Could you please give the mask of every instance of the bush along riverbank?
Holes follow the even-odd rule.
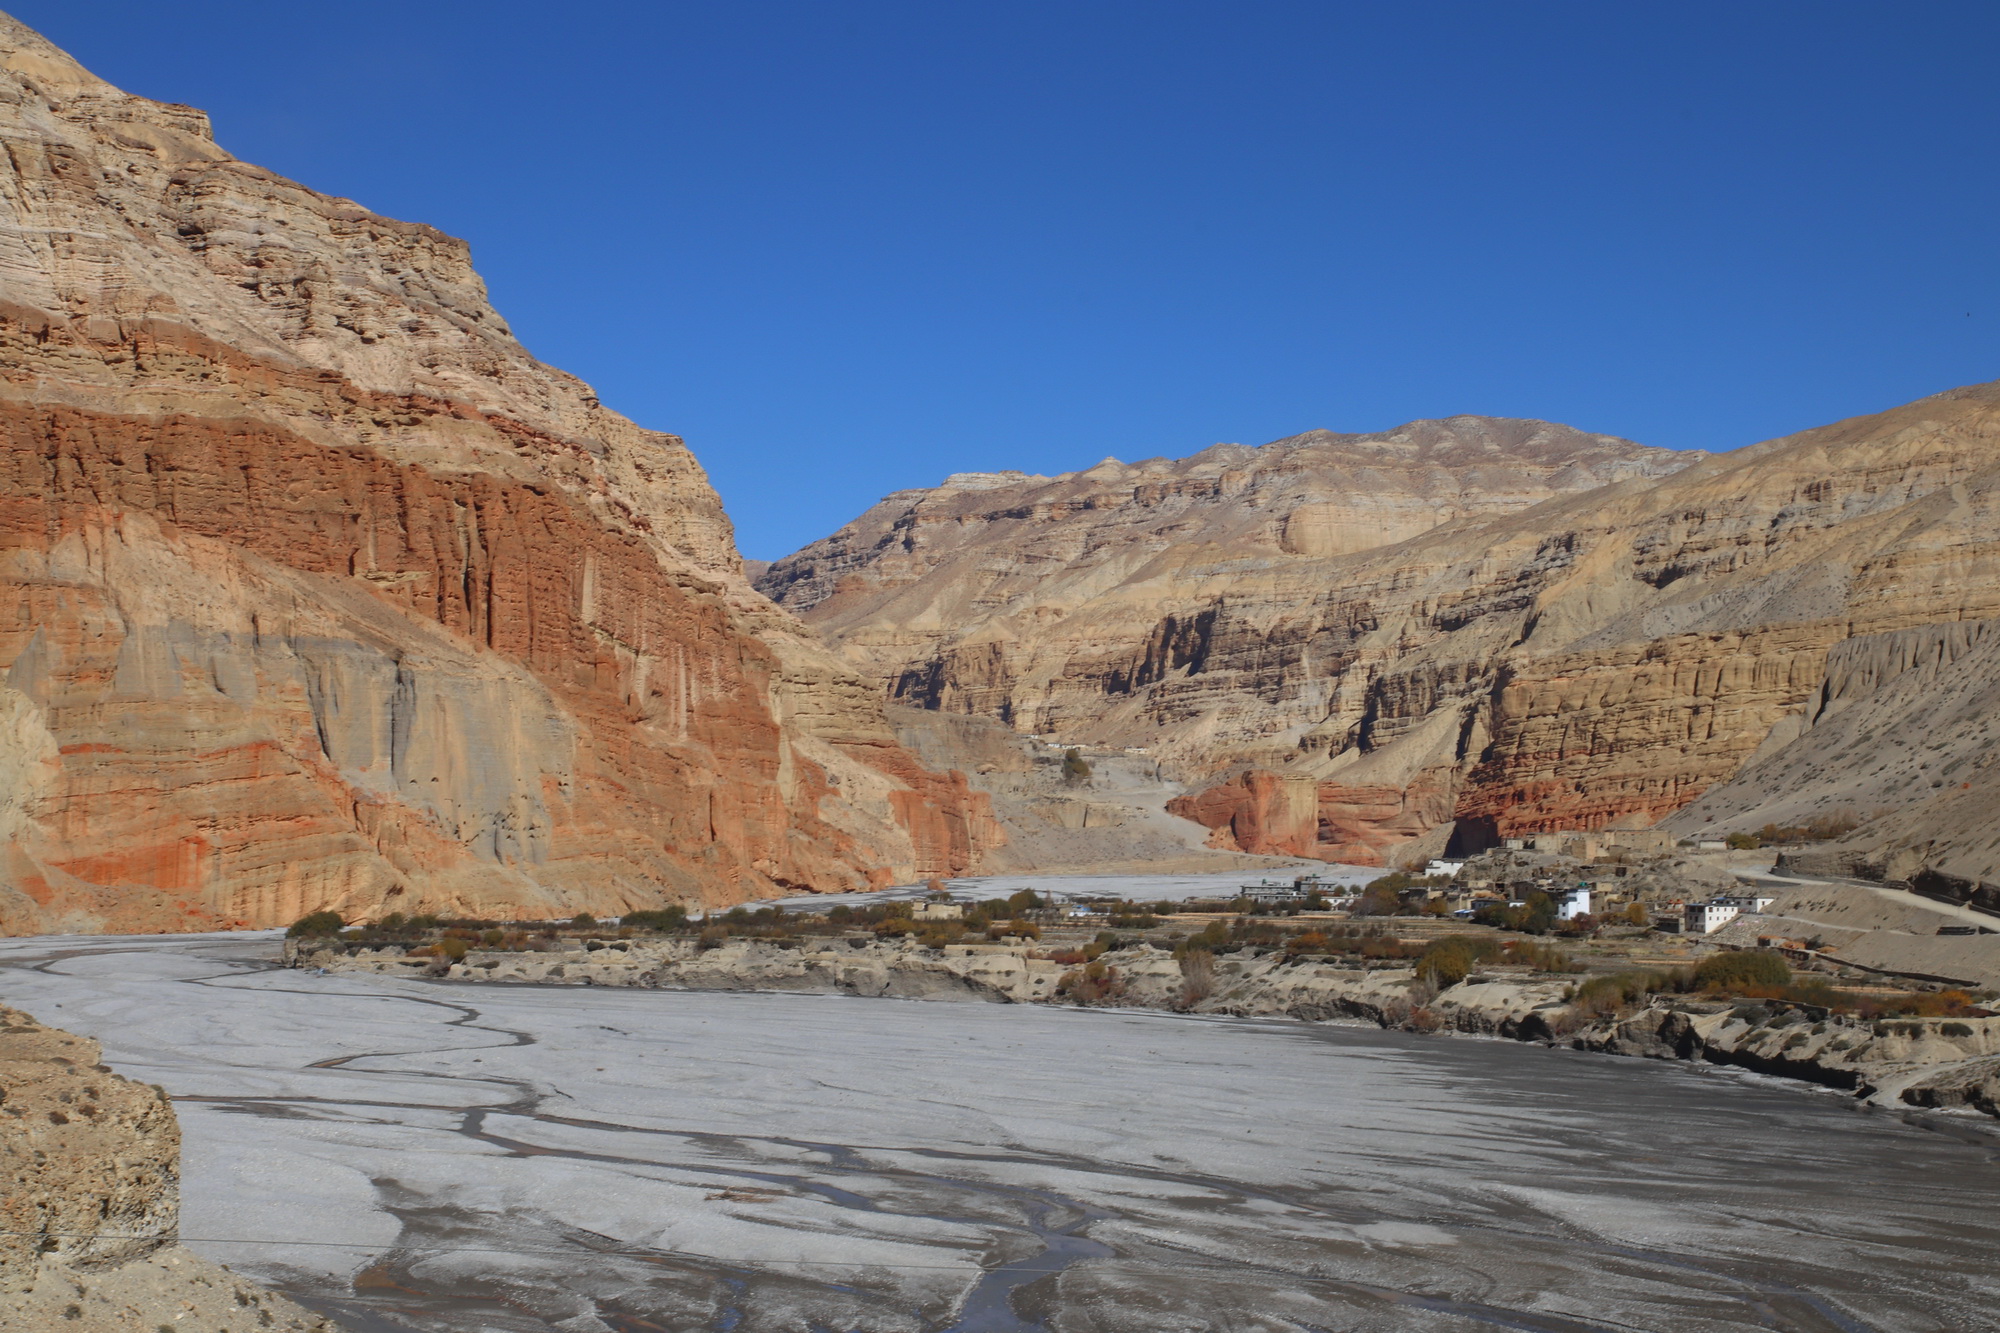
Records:
[[[1418,945],[1317,929],[1259,943],[1261,927],[1207,929],[1168,947],[1105,932],[1075,948],[1045,944],[1009,921],[987,939],[954,942],[848,922],[739,934],[662,922],[595,934],[587,927],[465,929],[446,937],[433,928],[403,940],[386,931],[299,934],[285,941],[284,960],[294,967],[503,984],[624,986],[673,989],[799,991],[917,999],[1060,1004],[1313,1021],[1356,1020],[1412,1032],[1464,1032],[1622,1055],[1724,1064],[1844,1090],[1873,1103],[2000,1115],[2000,1021],[1975,996],[1955,991],[1844,992],[1811,975],[1795,976],[1776,953],[1716,952],[1689,968],[1587,974],[1557,947],[1485,932],[1449,935]]]

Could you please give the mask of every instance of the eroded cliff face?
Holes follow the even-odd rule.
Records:
[[[947,598],[928,585],[980,560],[1018,582],[976,628],[881,678],[892,691],[1101,744],[1138,746],[1211,781],[1174,808],[1213,829],[1214,846],[1380,865],[1533,829],[1653,823],[1731,778],[1768,742],[1782,745],[1826,680],[1829,650],[1852,639],[1993,616],[2000,603],[2000,526],[1995,513],[2000,385],[1972,387],[1680,467],[1650,463],[1527,507],[1460,516],[1407,538],[1372,543],[1366,530],[1337,555],[1279,558],[1251,543],[1184,544],[1137,576],[1095,581],[1105,562],[1087,548],[1102,530],[1088,510],[1065,517],[1077,552],[1029,564],[999,545],[941,562],[911,585],[864,602],[856,577],[808,612],[865,661],[909,622],[898,608]],[[788,565],[827,558],[817,546],[763,576],[771,589]]]
[[[1982,385],[1701,462],[1668,478],[1550,502],[1454,543],[1437,533],[1355,569],[1357,584],[1320,597],[1316,617],[1355,621],[1365,600],[1379,627],[1354,641],[1355,656],[1324,720],[1300,732],[1297,752],[1268,767],[1318,781],[1320,820],[1305,854],[1392,861],[1534,829],[1654,823],[1730,779],[1765,746],[1782,746],[1826,678],[1829,650],[1854,638],[1990,616],[2000,594],[1992,441],[2000,432],[2000,390]],[[1258,801],[1209,792],[1209,810],[1185,809],[1227,836]]]
[[[1119,701],[1175,677],[1201,674],[1217,653],[1227,654],[1260,600],[1338,568],[1340,558],[1488,515],[1526,508],[1551,496],[1685,467],[1694,457],[1540,422],[1459,416],[1365,436],[1315,431],[1262,446],[1218,445],[1189,458],[1125,464],[1109,459],[1086,471],[1052,478],[1013,473],[955,475],[936,489],[893,494],[847,527],[762,571],[757,586],[829,635],[851,661],[910,705],[1001,717],[1028,731],[1064,731],[1101,724]],[[1143,706],[1133,723],[1142,729],[1166,718]],[[1225,746],[1247,732],[1226,728],[1214,740]]]
[[[1928,874],[1953,880],[1951,896],[2000,909],[2000,751],[1994,746],[2000,721],[2000,619],[1938,622],[1843,640],[1828,651],[1823,682],[1796,712],[1781,719],[1749,765],[1671,818],[1670,827],[1703,836],[1845,815],[1865,821],[1839,843],[1805,858],[1807,869],[1907,882]]]
[[[0,16],[0,112],[9,136],[0,194],[0,694],[0,931],[277,925],[324,906],[358,917],[394,910],[506,915],[610,912],[672,900],[717,904],[789,889],[845,889],[969,869],[997,835],[982,799],[958,774],[929,771],[897,744],[873,689],[743,581],[728,523],[699,466],[677,438],[642,430],[601,406],[585,384],[533,361],[491,309],[461,241],[326,197],[227,156],[199,112],[129,96],[95,79],[19,24]]]

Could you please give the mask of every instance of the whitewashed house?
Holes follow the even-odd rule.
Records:
[[[1710,934],[1732,921],[1740,914],[1741,908],[1717,898],[1706,902],[1689,904],[1685,909],[1685,932],[1691,934]]]
[[[1557,919],[1567,921],[1591,913],[1591,889],[1586,885],[1580,884],[1571,888],[1553,890],[1550,895],[1555,904]]]

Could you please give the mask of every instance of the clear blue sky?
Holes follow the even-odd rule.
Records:
[[[885,492],[969,469],[1061,470],[1324,428],[1357,431],[1463,412],[1543,417],[1667,446],[1725,449],[2000,374],[1999,4],[1987,3],[1602,3],[1256,3],[869,3],[359,0],[307,4],[252,0],[0,0],[103,76],[135,92],[209,108],[226,148],[316,187],[468,238],[500,308],[535,354],[586,378],[619,411],[685,437],[716,479],[748,555],[770,559],[833,529]]]

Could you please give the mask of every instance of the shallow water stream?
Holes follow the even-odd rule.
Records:
[[[1842,1099],[1714,1071],[1460,1039],[1122,1012],[801,996],[479,986],[276,971],[269,935],[0,941],[0,999],[102,1041],[115,1069],[173,1092],[186,1134],[183,1233],[194,1247],[367,1330],[829,1330],[1002,1333],[1201,1329],[1886,1333],[2000,1330],[2000,1140],[1979,1123],[1861,1111]]]

